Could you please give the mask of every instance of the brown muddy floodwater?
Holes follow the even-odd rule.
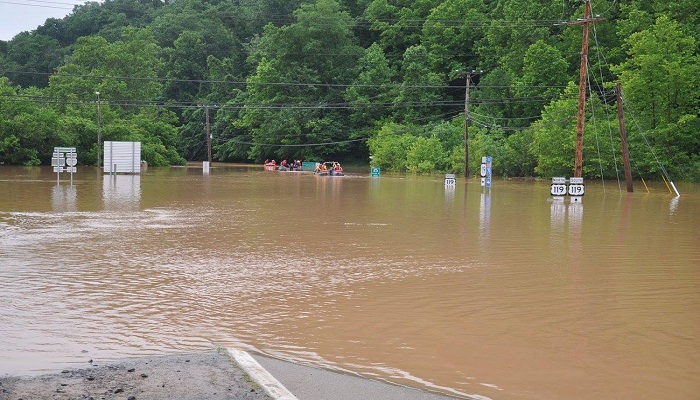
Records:
[[[442,177],[387,175],[371,179],[368,171],[340,178],[262,171],[262,167],[217,167],[208,175],[195,168],[150,169],[141,175],[110,177],[88,167],[80,169],[71,182],[65,173],[59,183],[50,168],[28,168],[0,166],[0,374],[30,374],[128,357],[223,346],[236,346],[309,365],[354,372],[364,376],[468,398],[525,399],[699,399],[700,390],[700,185],[677,184],[681,197],[673,198],[662,184],[652,185],[648,194],[640,182],[629,196],[615,183],[588,182],[582,204],[551,201],[548,182],[495,180],[491,191],[483,191],[476,178],[446,190]]]

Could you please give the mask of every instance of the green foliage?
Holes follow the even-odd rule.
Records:
[[[343,102],[343,92],[336,87],[326,84],[347,82],[354,78],[356,62],[362,51],[355,43],[352,31],[354,22],[347,12],[335,0],[319,0],[311,4],[304,4],[295,13],[296,23],[283,27],[267,26],[250,60],[258,64],[255,73],[248,78],[248,88],[247,104],[236,124],[237,128],[248,130],[255,144],[251,146],[249,158],[260,161],[270,158],[316,159],[346,152],[348,146],[340,143],[349,139],[349,133],[344,126],[347,116],[339,109],[327,106]],[[322,54],[319,58],[299,57],[307,53]],[[338,144],[320,147],[316,144],[337,142]],[[335,58],[327,54],[341,54]],[[292,84],[280,85],[281,81]]]
[[[575,152],[576,116],[577,103],[574,95],[578,89],[572,84],[567,89],[566,96],[545,106],[541,119],[531,125],[532,137],[531,152],[536,155],[537,161],[535,172],[540,176],[546,177],[559,176],[568,176],[572,174],[574,167],[574,160],[572,156]]]
[[[516,80],[514,94],[519,97],[526,97],[546,99],[556,98],[562,87],[568,83],[567,64],[558,49],[542,40],[538,40],[527,48],[523,61],[523,71],[521,77]],[[514,109],[515,114],[525,117],[535,117],[541,113],[543,103],[533,102],[523,102],[516,105]],[[526,119],[520,121],[529,122]]]
[[[442,80],[438,74],[431,71],[429,54],[423,46],[419,45],[408,48],[404,55],[403,81],[394,102],[394,119],[406,123],[416,123],[422,120],[435,120],[434,116],[441,115],[437,104],[442,97],[439,88],[442,84]]]
[[[438,170],[444,170],[447,160],[444,149],[441,144],[438,138],[434,137],[428,138],[422,137],[418,137],[411,146],[407,154],[406,167],[408,171],[416,173],[429,173]]]
[[[700,150],[698,135],[698,111],[700,103],[700,94],[697,89],[700,85],[700,58],[697,53],[698,44],[693,37],[684,32],[681,25],[665,16],[661,16],[648,28],[630,35],[626,41],[628,57],[626,61],[614,67],[613,71],[619,74],[625,96],[625,104],[637,116],[635,120],[638,124],[638,136],[631,135],[630,147],[634,149],[634,155],[645,174],[656,174],[661,169],[653,159],[653,154],[666,160],[665,165],[674,172],[690,179],[694,179],[693,165]],[[648,143],[652,151],[643,151]]]
[[[388,171],[405,171],[407,168],[407,157],[410,150],[417,138],[416,134],[418,130],[414,127],[401,125],[394,123],[387,123],[379,129],[375,136],[368,140],[369,151],[372,156],[372,166],[378,167]]]
[[[426,19],[433,9],[440,4],[441,0],[400,0],[396,1],[382,0],[372,0],[365,9],[364,17],[370,24],[370,30],[376,32],[379,36],[377,41],[390,57],[397,59],[403,55],[407,49],[420,44],[421,40],[422,21]]]
[[[389,117],[390,110],[388,106],[396,95],[392,82],[396,74],[390,67],[387,58],[379,45],[375,43],[366,50],[365,55],[359,60],[359,74],[353,85],[346,90],[344,97],[350,103],[351,109],[350,121],[356,126],[366,126],[370,123],[381,121]]]
[[[46,87],[48,83],[48,76],[55,68],[59,66],[66,52],[61,48],[57,40],[48,36],[36,33],[23,32],[17,35],[12,41],[8,42],[4,59],[0,58],[0,68],[9,71],[7,75],[12,83],[25,87],[33,86],[41,88]]]
[[[383,169],[424,173],[435,171],[464,172],[464,130],[465,70],[471,70],[469,168],[475,172],[483,155],[494,156],[494,174],[526,176],[569,175],[573,168],[577,88],[569,83],[579,81],[582,25],[561,23],[583,17],[582,1],[534,0],[262,0],[255,2],[114,0],[81,4],[65,19],[51,19],[34,31],[22,33],[0,47],[0,160],[10,164],[47,164],[52,145],[76,146],[82,165],[96,161],[98,106],[104,140],[141,140],[145,159],[153,166],[206,158],[204,106],[209,107],[214,156],[219,161],[259,162],[267,158],[366,160],[370,154]],[[584,176],[612,178],[619,174],[619,142],[610,82],[622,81],[631,157],[636,176],[657,177],[666,170],[677,179],[699,180],[700,128],[698,120],[700,76],[698,53],[700,18],[697,1],[601,0],[593,2],[593,14],[606,18],[591,25],[584,147]]]
[[[129,28],[124,31],[121,40],[111,43],[101,36],[91,36],[78,39],[73,53],[65,65],[59,68],[58,74],[50,76],[50,91],[57,96],[69,99],[94,99],[96,92],[100,92],[102,98],[115,100],[121,103],[124,110],[129,109],[132,104],[155,99],[162,91],[162,84],[156,79],[162,63],[159,57],[161,50],[149,30]]]
[[[473,60],[465,53],[465,49],[472,49],[478,41],[483,38],[487,21],[486,8],[482,0],[446,0],[432,9],[422,28],[422,42],[430,55],[432,70],[446,76],[457,70],[463,70],[472,66]],[[455,21],[465,21],[465,23],[455,23]]]

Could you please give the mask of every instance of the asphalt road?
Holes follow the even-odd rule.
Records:
[[[454,399],[454,397],[447,396],[372,380],[355,376],[320,369],[296,364],[275,359],[255,354],[252,354],[253,358],[293,394],[299,400],[365,400],[369,399],[378,400],[441,400]]]

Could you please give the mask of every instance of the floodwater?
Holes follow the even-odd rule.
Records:
[[[516,399],[698,399],[700,393],[700,185],[676,183],[682,196],[674,198],[662,183],[652,184],[648,193],[639,181],[630,196],[616,183],[587,182],[583,202],[551,201],[548,182],[495,180],[491,190],[482,190],[477,179],[458,179],[455,188],[445,188],[442,177],[387,175],[372,179],[367,171],[340,178],[264,171],[259,167],[217,167],[205,176],[200,168],[151,169],[140,175],[104,176],[92,167],[80,168],[72,181],[64,172],[59,183],[50,168],[0,167],[0,374],[32,374],[135,356],[233,345],[289,360],[467,398]]]

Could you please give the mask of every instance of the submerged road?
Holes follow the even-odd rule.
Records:
[[[254,359],[292,393],[299,400],[327,400],[331,399],[354,400],[364,400],[368,399],[381,400],[439,400],[454,399],[454,397],[438,394],[349,375],[301,365],[259,355],[253,354]]]

